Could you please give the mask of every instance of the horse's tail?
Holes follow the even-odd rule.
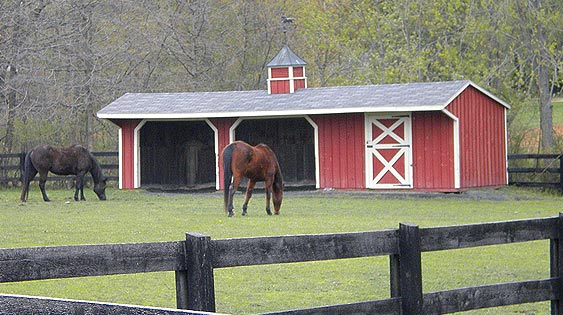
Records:
[[[233,174],[232,172],[231,165],[232,157],[235,146],[234,144],[229,144],[223,151],[223,164],[224,186],[224,199],[225,211],[227,211],[228,200],[229,196],[229,188],[231,184]]]
[[[283,190],[283,177],[281,171],[281,169],[278,162],[276,160],[276,169],[274,177],[274,183],[273,188],[274,192],[284,191]]]
[[[26,201],[29,193],[29,188],[32,177],[36,172],[35,168],[31,160],[31,155],[32,151],[29,151],[26,155],[22,166],[20,171],[22,175],[22,192],[20,198],[21,201],[24,202]]]

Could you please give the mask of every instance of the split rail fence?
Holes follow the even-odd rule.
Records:
[[[367,232],[224,239],[213,240],[208,236],[196,233],[187,233],[185,241],[149,243],[0,249],[0,282],[13,282],[31,280],[166,271],[175,271],[177,307],[182,309],[215,312],[215,296],[213,270],[217,268],[341,259],[360,257],[388,256],[390,269],[390,297],[385,299],[346,304],[268,313],[269,315],[352,314],[428,315],[449,313],[532,302],[551,301],[551,315],[563,315],[563,213],[557,217],[445,227],[421,228],[412,224],[400,224],[398,229]],[[550,278],[519,282],[504,283],[427,293],[422,291],[421,253],[493,245],[533,241],[550,239],[550,267]],[[9,313],[18,303],[11,304],[12,309],[4,302],[15,297],[0,295],[0,313]],[[34,309],[34,314],[48,314],[40,309]],[[112,314],[99,309],[96,314]],[[84,306],[80,306],[79,312],[84,313]],[[67,310],[74,307],[69,302]],[[145,313],[150,314],[172,314],[168,313]]]
[[[563,154],[513,154],[508,156],[508,164],[509,184],[518,186],[547,188],[558,189],[563,193]]]

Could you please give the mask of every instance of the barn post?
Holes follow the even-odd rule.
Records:
[[[557,287],[560,288],[563,286],[563,213],[559,213],[558,219],[556,225],[557,231],[556,238],[550,240],[550,274],[551,278],[558,278],[558,283]],[[551,300],[551,315],[563,315],[563,293],[561,290],[557,290],[558,300]]]
[[[186,271],[176,271],[177,306],[178,308],[202,311],[215,312],[215,301],[211,243],[210,237],[199,233],[186,233],[185,252]]]
[[[400,223],[399,228],[399,245],[400,277],[399,281],[402,312],[403,315],[422,315],[423,307],[422,275],[421,262],[421,253],[419,227],[409,223]]]

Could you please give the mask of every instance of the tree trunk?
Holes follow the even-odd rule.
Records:
[[[6,104],[6,131],[3,143],[3,151],[6,153],[11,153],[13,148],[14,136],[14,115],[16,104],[17,99],[15,90],[9,86],[11,85],[6,83],[5,88],[6,94],[4,95]],[[6,77],[4,78],[4,82],[9,82],[14,80],[17,73],[15,66],[9,66],[6,72]]]
[[[554,145],[552,113],[551,95],[548,69],[543,60],[540,60],[538,68],[538,85],[540,108],[540,118],[541,140],[542,152],[546,153],[551,151]]]

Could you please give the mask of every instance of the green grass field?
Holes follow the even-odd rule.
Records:
[[[257,192],[250,203],[248,217],[227,218],[222,209],[221,193],[185,194],[155,194],[140,190],[132,191],[107,190],[109,201],[99,202],[91,190],[86,191],[87,202],[73,202],[73,190],[48,190],[52,202],[44,203],[35,184],[26,204],[19,203],[19,190],[0,190],[0,248],[85,244],[130,243],[183,240],[187,231],[207,234],[215,238],[364,231],[397,228],[399,222],[410,222],[424,227],[441,226],[555,216],[562,210],[563,198],[557,195],[513,188],[458,195],[435,195],[431,198],[390,196],[386,194],[339,192],[286,193],[280,216],[265,215],[263,194]],[[389,269],[387,256],[333,261],[215,269],[215,287],[218,312],[234,314],[255,314],[261,312],[389,298]],[[549,277],[549,245],[547,241],[428,253],[423,254],[423,290],[427,292],[478,285],[545,278]],[[173,272],[50,280],[0,284],[0,292],[167,307],[175,307],[175,285]],[[473,311],[465,314],[549,314],[549,302]],[[240,208],[243,196],[238,193],[234,205]]]

